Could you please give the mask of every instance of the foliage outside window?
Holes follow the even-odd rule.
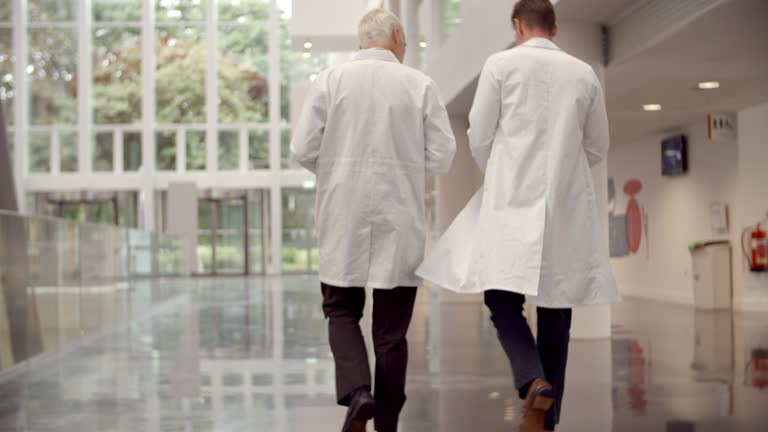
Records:
[[[163,131],[156,134],[156,166],[158,171],[174,171],[176,168],[176,136],[175,132],[167,132]]]
[[[166,124],[204,123],[206,119],[206,110],[205,83],[207,70],[206,63],[207,48],[205,44],[205,34],[202,27],[196,26],[178,27],[172,26],[158,29],[156,51],[157,59],[156,82],[156,106],[157,123]]]
[[[189,171],[205,171],[207,164],[207,160],[206,135],[205,131],[191,131],[187,133],[186,144],[186,154],[187,152],[186,169]]]
[[[239,169],[240,156],[239,139],[239,131],[232,131],[228,130],[219,132],[219,158],[218,162],[219,166],[219,170],[226,171],[230,171]]]
[[[269,159],[269,130],[255,130],[249,132],[249,168],[252,170],[269,169],[270,160]]]
[[[141,122],[142,92],[141,65],[141,49],[140,28],[131,28],[99,27],[94,32],[93,40],[94,46],[94,65],[93,88],[94,122],[98,124],[133,124]]]
[[[462,0],[447,0],[445,7],[445,32],[446,36],[449,36],[461,22],[461,6]]]
[[[96,172],[108,172],[113,171],[114,136],[112,132],[99,132],[95,134],[93,153],[93,170]]]
[[[63,173],[70,173],[77,172],[78,168],[78,132],[60,132],[60,157],[61,155],[60,170]]]
[[[28,13],[30,22],[50,22],[55,21],[57,22],[76,21],[77,17],[77,0],[28,0]]]
[[[50,165],[50,134],[46,132],[30,132],[29,137],[29,169],[31,173],[49,173],[51,168]]]
[[[132,172],[139,171],[142,165],[142,136],[140,132],[125,132],[123,136],[123,164],[124,162],[123,170],[126,172]]]
[[[7,21],[11,21],[12,17],[12,9],[11,2],[5,1],[1,3],[0,4],[0,22]]]
[[[30,88],[30,121],[32,125],[77,124],[78,119],[77,92],[77,38],[75,29],[50,27],[29,29],[29,64],[26,69],[28,75]]]
[[[140,22],[142,18],[142,0],[92,0],[93,16],[95,22]]]
[[[15,87],[14,70],[15,58],[13,55],[13,50],[12,29],[8,28],[0,28],[0,104],[4,110],[5,119],[8,125],[13,125],[14,120],[13,116],[14,114],[12,104],[15,93]],[[3,17],[4,12],[3,8],[9,9],[10,5],[0,6],[0,21],[11,18],[7,17]]]

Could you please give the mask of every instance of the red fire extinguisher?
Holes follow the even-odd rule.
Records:
[[[748,261],[752,271],[768,271],[768,234],[760,228],[762,224],[758,223],[755,230],[750,232],[748,228],[744,233],[743,240],[743,246],[745,257]]]

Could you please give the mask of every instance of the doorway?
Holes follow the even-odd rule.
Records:
[[[219,192],[207,193],[198,200],[198,257],[197,274],[210,276],[217,275],[241,275],[262,274],[266,273],[268,254],[268,216],[268,190],[254,190],[246,192]]]
[[[319,253],[314,210],[315,204],[315,190],[310,188],[302,189],[283,189],[282,203],[283,227],[283,247],[282,251],[283,269],[284,273],[316,273],[319,269]]]

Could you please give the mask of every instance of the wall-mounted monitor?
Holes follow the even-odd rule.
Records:
[[[676,176],[685,174],[688,170],[687,137],[684,135],[678,135],[662,140],[662,175],[667,176]]]

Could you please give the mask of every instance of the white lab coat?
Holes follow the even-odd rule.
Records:
[[[609,304],[619,301],[617,286],[609,264],[606,239],[601,233],[590,167],[604,159],[610,145],[602,85],[589,65],[563,52],[548,39],[533,39],[523,45],[491,56],[482,71],[470,119],[469,139],[474,158],[485,172],[485,184],[433,249],[417,274],[441,286],[460,292],[478,292],[497,289],[528,295],[535,305],[552,308],[565,308],[587,304]]]
[[[311,86],[290,147],[294,157],[301,165],[317,175],[317,198],[316,209],[320,254],[320,281],[340,287],[365,287],[379,289],[420,285],[422,280],[415,275],[416,268],[423,260],[425,240],[424,190],[427,177],[448,172],[455,152],[455,142],[445,107],[440,100],[436,84],[423,73],[400,64],[390,51],[379,49],[361,50],[351,62],[322,72]]]

